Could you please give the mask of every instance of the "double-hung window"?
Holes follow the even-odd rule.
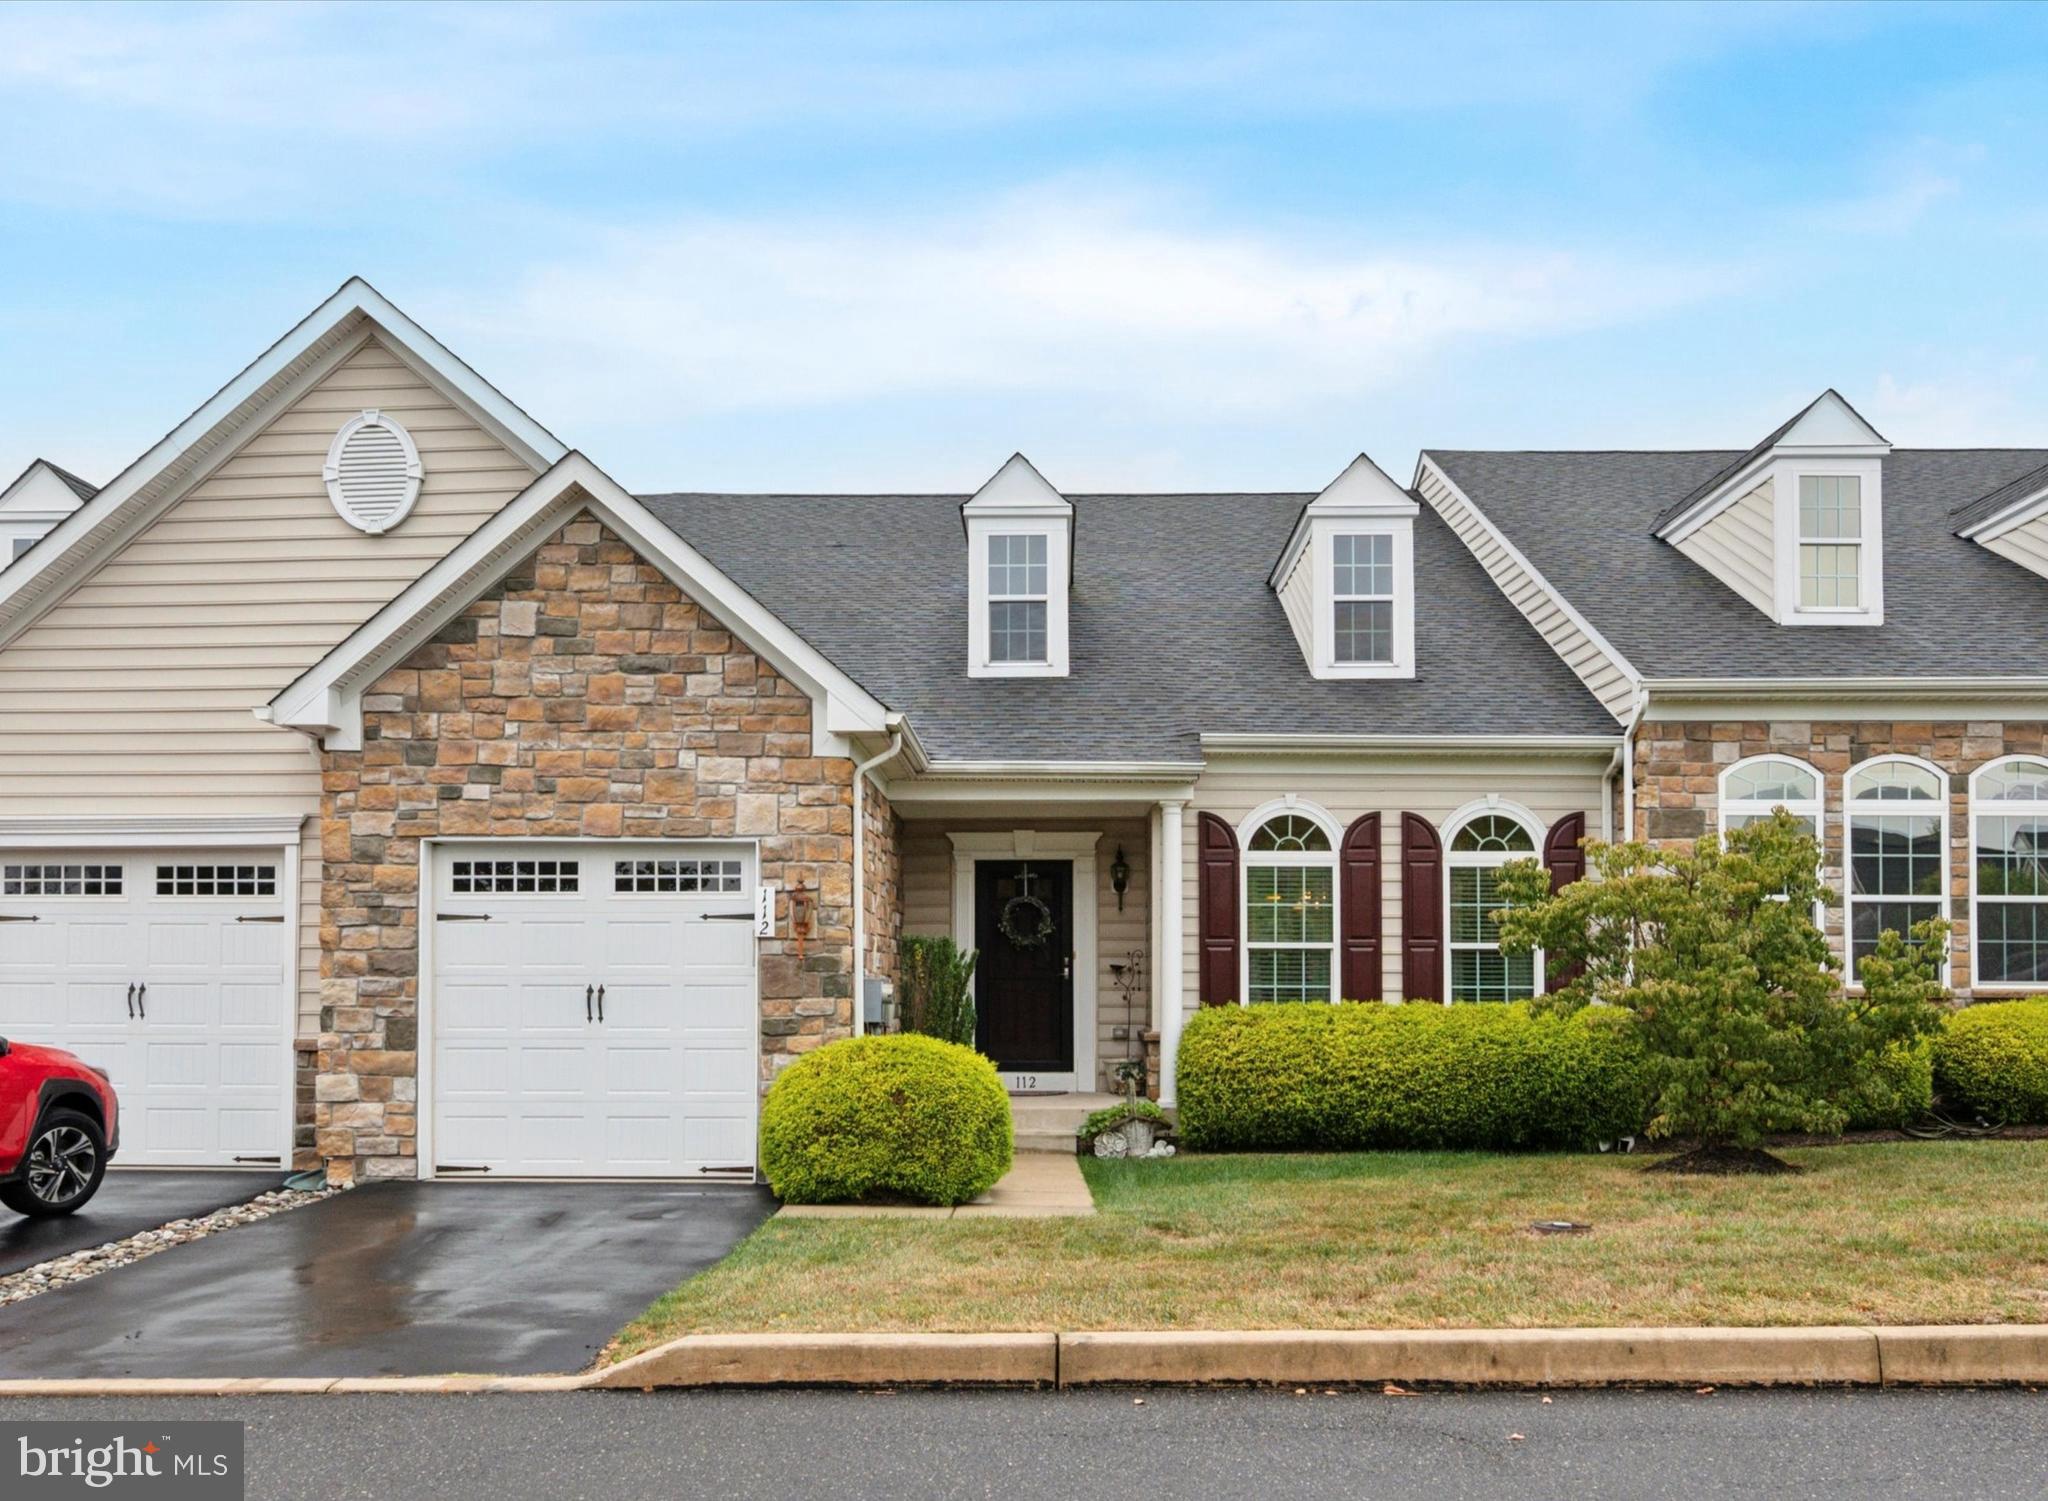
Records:
[[[2013,757],[1980,768],[1972,780],[1973,915],[1974,982],[1983,987],[2048,988],[2048,759]]]
[[[1383,532],[1334,535],[1332,542],[1333,587],[1332,591],[1334,660],[1341,664],[1390,663],[1394,661],[1395,569],[1393,535]]]
[[[1938,769],[1908,757],[1883,757],[1852,768],[1847,779],[1846,811],[1849,876],[1847,886],[1850,977],[1853,984],[1862,960],[1876,948],[1880,935],[1887,930],[1909,935],[1914,924],[1943,915],[1947,880],[1947,788]]]
[[[1454,826],[1447,840],[1450,1001],[1509,1001],[1528,998],[1537,993],[1539,955],[1528,952],[1512,955],[1502,953],[1495,915],[1506,905],[1497,885],[1501,868],[1511,861],[1535,859],[1537,848],[1536,834],[1518,818],[1502,811],[1481,812]]]
[[[992,534],[988,539],[988,660],[992,663],[1038,664],[1048,662],[1048,537],[1042,533]]]
[[[1864,535],[1860,476],[1801,474],[1798,481],[1798,557],[1800,609],[1808,610],[1857,610],[1862,608],[1862,552]]]
[[[1336,941],[1334,849],[1329,833],[1317,821],[1298,813],[1283,813],[1262,823],[1248,839],[1245,868],[1247,998],[1252,1002],[1287,1001],[1333,1001]]]

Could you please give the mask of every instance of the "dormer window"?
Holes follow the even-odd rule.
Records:
[[[1862,544],[1861,480],[1855,475],[1800,474],[1798,481],[1800,608],[1806,610],[1855,610],[1861,608]]]
[[[1414,634],[1413,531],[1419,504],[1363,454],[1305,508],[1269,580],[1314,676],[1323,679],[1415,676]]]
[[[1065,677],[1069,669],[1068,629],[1074,508],[1020,455],[1014,455],[961,509],[967,539],[969,584],[968,671],[969,677]]]
[[[1394,538],[1391,533],[1339,533],[1332,537],[1333,659],[1338,665],[1389,664],[1394,660],[1394,615],[1395,609]]]
[[[1048,641],[1048,536],[1041,534],[994,534],[988,537],[988,661],[992,664],[1046,664]]]

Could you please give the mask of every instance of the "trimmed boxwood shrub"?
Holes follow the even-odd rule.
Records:
[[[1178,1054],[1179,1132],[1184,1143],[1199,1150],[1275,1150],[1579,1148],[1641,1132],[1649,1107],[1633,1014],[1609,1008],[1587,1008],[1569,1016],[1533,1015],[1526,1004],[1279,1004],[1207,1008],[1189,1019]]]
[[[1981,1111],[1988,1118],[2010,1124],[2048,1124],[2048,999],[1976,1004],[1950,1015],[1934,1046],[1934,1072],[1943,1100],[1953,1106]]]
[[[968,1202],[994,1185],[1011,1167],[1015,1139],[1009,1101],[991,1061],[967,1047],[917,1034],[844,1039],[807,1054],[782,1071],[762,1105],[762,1169],[777,1197],[792,1203],[831,1203],[886,1193],[940,1206]]]

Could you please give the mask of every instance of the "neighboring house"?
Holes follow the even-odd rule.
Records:
[[[1016,1092],[1092,1091],[1151,1041],[1170,1102],[1174,1043],[1189,1009],[1250,999],[1479,1000],[1540,991],[1541,960],[1507,961],[1489,939],[1494,870],[1519,856],[1577,875],[1585,836],[1683,841],[1785,805],[1822,831],[1832,883],[1849,867],[1848,946],[1935,911],[1955,920],[1953,984],[1975,997],[2048,988],[2048,901],[2038,848],[2048,821],[2048,451],[1894,451],[1831,392],[1750,453],[1424,454],[1409,490],[1361,456],[1319,494],[1062,495],[1019,455],[972,496],[629,495],[362,282],[350,282],[100,492],[41,465],[12,490],[79,500],[0,580],[0,1031],[64,1043],[112,1069],[127,1102],[123,1157],[137,1163],[324,1162],[335,1180],[424,1175],[751,1175],[760,1089],[790,1057],[888,1018],[899,936],[946,933],[977,949],[981,1039]]]

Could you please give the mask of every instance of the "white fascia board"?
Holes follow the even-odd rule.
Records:
[[[990,513],[1009,515],[1059,516],[1071,520],[1074,509],[1071,503],[1047,481],[1039,470],[1020,452],[1014,454],[962,506],[963,516]]]
[[[296,845],[307,816],[304,812],[248,815],[225,814],[146,816],[57,815],[0,817],[0,846],[37,849],[196,846],[222,847]]]
[[[1675,545],[1683,541],[1759,485],[1777,461],[1779,451],[1771,449],[1741,469],[1656,533],[1660,539]]]
[[[103,554],[109,554],[200,480],[233,450],[233,436],[260,425],[275,408],[362,344],[372,324],[389,335],[397,355],[473,411],[527,463],[541,471],[567,454],[566,446],[359,277],[349,280],[69,517],[23,559],[0,574],[0,646],[20,632],[39,611],[53,603]]]
[[[1797,678],[1663,678],[1647,680],[1641,685],[1647,694],[1683,694],[1695,697],[1809,696],[1831,692],[1855,694],[1953,692],[1963,693],[2006,692],[2030,694],[2048,692],[2048,675],[1978,675],[1910,677],[1893,676]]]
[[[1158,762],[993,760],[989,761],[941,761],[932,764],[926,774],[929,779],[988,779],[1054,781],[1063,779],[1157,781],[1189,780],[1200,773],[1201,763],[1183,761]]]
[[[2012,676],[1783,678],[1667,678],[1646,682],[1643,718],[1659,720],[1711,718],[1776,717],[1804,719],[1842,715],[1864,719],[1920,720],[1930,716],[1975,719],[2002,717],[2038,718],[2048,713],[2048,676]]]
[[[269,702],[268,721],[326,736],[331,749],[360,747],[360,697],[365,687],[435,634],[576,511],[587,508],[743,641],[802,687],[813,700],[819,733],[835,737],[888,730],[888,710],[579,453],[572,451]]]
[[[1958,532],[1960,537],[1981,543],[1988,543],[2048,512],[2048,487],[2044,487]]]
[[[1542,573],[1463,490],[1425,452],[1418,457],[1416,489],[1422,492],[1421,477],[1425,470],[1466,507],[1485,536],[1520,568],[1552,605],[1602,653],[1620,674],[1640,691],[1643,676],[1622,653],[1608,641]]]
[[[1446,754],[1524,754],[1549,757],[1562,756],[1608,757],[1622,743],[1623,735],[1538,736],[1506,735],[1434,736],[1359,734],[1204,734],[1199,737],[1205,756],[1257,756],[1331,753],[1409,755],[1417,753]]]

